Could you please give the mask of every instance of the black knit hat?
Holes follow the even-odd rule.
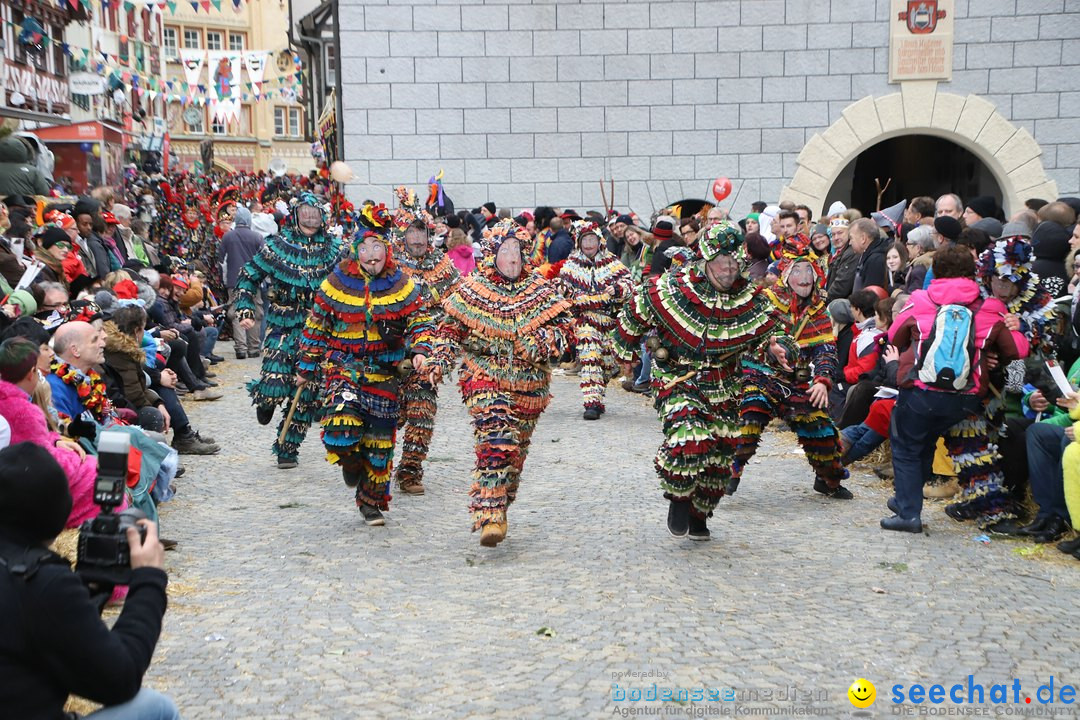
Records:
[[[0,533],[11,540],[28,544],[34,544],[54,539],[64,528],[72,508],[72,500],[65,472],[45,448],[30,442],[22,442],[0,450]]]
[[[487,209],[490,213],[495,214],[497,210],[497,207],[495,203],[490,200],[482,205],[482,207]]]
[[[978,196],[968,201],[965,207],[969,208],[981,217],[986,218],[997,216],[997,202],[992,196]]]
[[[67,232],[56,226],[49,226],[39,237],[39,244],[44,249],[48,249],[62,242],[70,244],[70,238]]]

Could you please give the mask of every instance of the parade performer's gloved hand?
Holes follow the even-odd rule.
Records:
[[[777,365],[786,372],[793,372],[794,370],[791,364],[797,355],[798,351],[794,343],[789,338],[783,337],[780,338],[774,337],[770,339],[768,351]]]

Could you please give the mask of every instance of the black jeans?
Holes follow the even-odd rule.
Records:
[[[184,339],[178,339],[166,341],[171,350],[166,366],[174,371],[182,383],[191,390],[196,390],[205,387],[205,383],[200,380],[193,367],[189,364],[188,357],[191,347]],[[196,362],[199,369],[203,370],[201,360],[197,359]]]
[[[190,430],[190,422],[182,405],[173,388],[167,388],[159,385],[151,388],[158,394],[170,416],[170,424],[175,433],[180,436],[187,435]]]
[[[868,380],[861,380],[849,389],[843,411],[837,426],[841,429],[861,424],[867,417],[879,386],[878,384]]]
[[[900,390],[891,420],[890,436],[894,477],[894,487],[901,519],[920,518],[923,501],[923,486],[930,476],[937,441],[949,428],[969,415],[981,410],[981,402],[976,396],[911,388]]]

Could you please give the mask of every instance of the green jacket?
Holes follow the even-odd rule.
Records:
[[[16,136],[8,136],[0,141],[0,195],[47,195],[50,189],[48,181],[32,162],[32,155],[29,146]]]

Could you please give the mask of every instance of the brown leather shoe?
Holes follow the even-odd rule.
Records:
[[[403,479],[400,479],[398,484],[402,492],[411,495],[425,495],[425,488],[421,480],[416,478],[408,477]]]

